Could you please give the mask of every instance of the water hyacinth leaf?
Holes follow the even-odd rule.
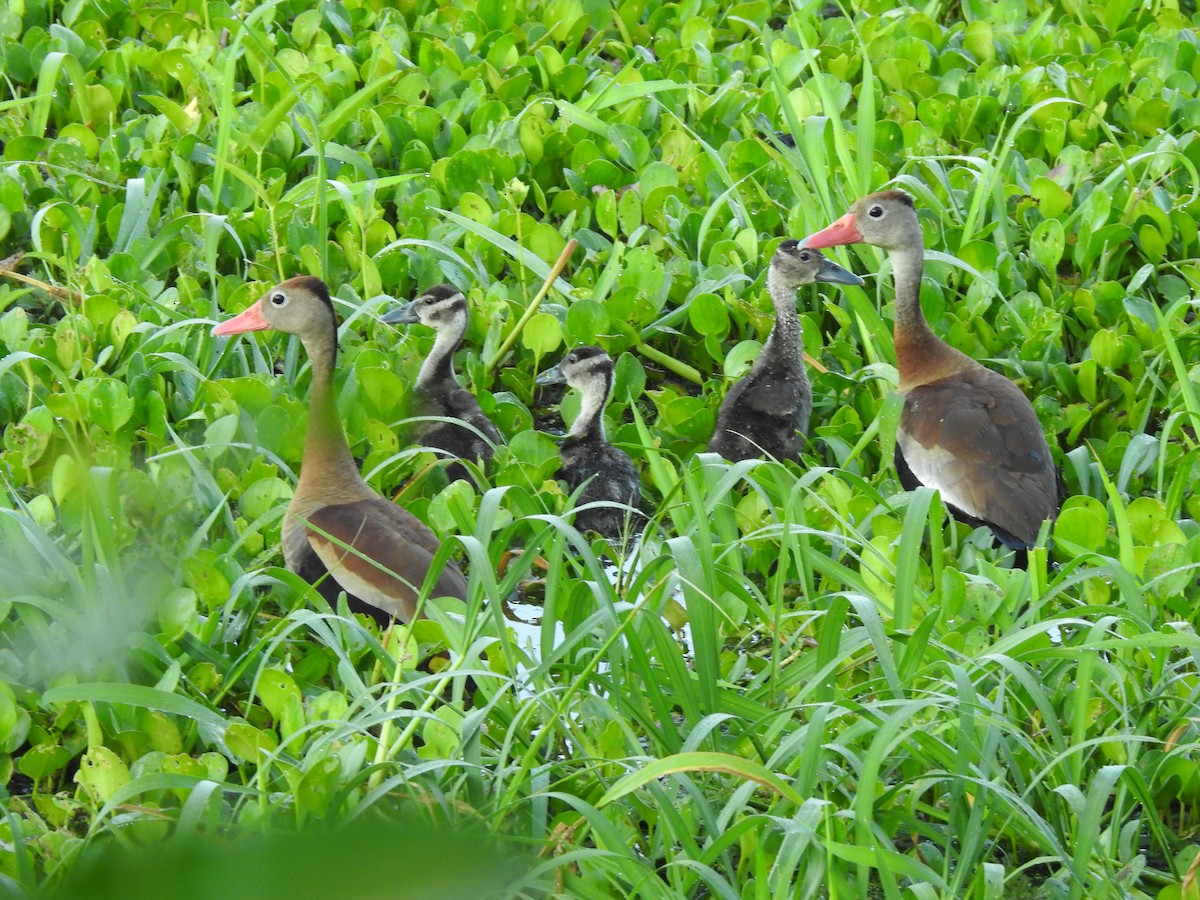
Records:
[[[1091,551],[1099,551],[1108,539],[1109,519],[1102,504],[1093,497],[1072,497],[1064,505],[1055,524],[1055,534],[1072,543]]]
[[[238,415],[230,414],[214,421],[205,429],[205,439],[206,451],[212,460],[218,458],[224,451],[225,447],[233,441],[237,433],[238,427]]]
[[[168,754],[182,754],[183,746],[183,737],[175,723],[168,717],[157,711],[148,711],[141,717],[140,724],[142,731],[148,738],[151,746],[157,751]]]
[[[532,466],[543,467],[557,464],[559,457],[558,448],[552,439],[538,432],[530,430],[518,433],[510,440],[509,445],[514,455],[524,462]]]
[[[1167,250],[1167,243],[1159,229],[1151,224],[1144,224],[1137,231],[1138,241],[1146,257],[1153,262],[1159,262],[1165,257]]]
[[[229,724],[225,731],[225,742],[233,756],[249,763],[258,763],[261,753],[271,753],[278,745],[278,738],[269,730],[256,728],[248,723],[234,722]]]
[[[422,750],[424,755],[432,759],[451,758],[461,754],[461,733],[462,719],[461,714],[449,707],[442,707],[437,714],[426,722],[422,732],[426,745]]]
[[[632,189],[621,194],[617,206],[617,216],[621,233],[627,236],[633,235],[642,222],[642,205],[639,193]]]
[[[99,381],[87,394],[88,409],[91,419],[111,434],[123,427],[132,417],[134,410],[134,404],[122,382],[114,378],[106,378]]]
[[[1066,245],[1065,232],[1061,223],[1056,219],[1047,219],[1039,224],[1034,230],[1030,240],[1031,251],[1035,259],[1047,270],[1053,271],[1062,257]]]
[[[1039,210],[1047,220],[1058,220],[1061,215],[1069,209],[1071,201],[1071,196],[1067,190],[1056,181],[1048,177],[1042,176],[1035,179],[1030,191],[1031,196],[1037,201]]]
[[[762,350],[762,343],[756,340],[747,340],[737,344],[726,354],[723,366],[723,370],[726,378],[739,378],[747,373]]]
[[[1138,350],[1137,342],[1114,329],[1106,328],[1096,332],[1092,339],[1090,349],[1092,356],[1099,365],[1110,371],[1120,370],[1131,361]]]
[[[348,701],[344,695],[335,691],[326,691],[311,700],[309,704],[309,718],[315,721],[339,721],[345,718],[348,710]]]
[[[301,694],[292,677],[287,673],[277,669],[265,669],[259,676],[257,684],[257,692],[263,704],[275,717],[279,718],[290,701],[301,699]]]
[[[279,509],[291,498],[293,491],[292,485],[282,479],[275,477],[257,479],[243,492],[239,500],[239,506],[243,515],[253,520],[267,515],[270,511]]]
[[[619,231],[617,212],[617,196],[615,191],[603,191],[597,199],[594,209],[594,214],[598,225],[610,238],[617,238]]]
[[[694,297],[689,306],[689,320],[693,328],[702,335],[712,335],[723,336],[729,330],[729,318],[726,306],[716,295],[706,293]]]
[[[358,374],[358,382],[363,400],[370,414],[376,419],[389,420],[395,417],[399,410],[400,401],[405,397],[407,391],[394,372],[381,366],[363,367]]]
[[[40,460],[50,446],[54,431],[54,416],[46,406],[37,406],[27,412],[20,422],[5,429],[4,436],[5,449],[17,453],[25,466],[30,466]]]
[[[563,251],[566,245],[566,241],[558,231],[546,223],[537,223],[531,232],[525,235],[525,245],[544,262],[549,264],[554,262]]]
[[[548,313],[542,312],[532,317],[526,324],[521,336],[521,343],[538,357],[542,357],[558,348],[562,342],[562,329],[557,318]]]
[[[595,343],[600,336],[606,333],[609,326],[609,315],[603,304],[590,299],[582,299],[574,302],[568,308],[566,318],[566,340],[573,345]]]
[[[189,626],[193,625],[197,612],[197,596],[194,591],[186,588],[179,588],[169,592],[155,604],[156,621],[163,635],[170,639],[177,639],[185,634]]]
[[[647,383],[647,374],[644,366],[636,356],[630,353],[624,353],[617,359],[614,376],[614,396],[626,398],[631,401],[638,399],[643,392]]]
[[[130,781],[130,771],[118,754],[103,745],[91,748],[80,760],[80,767],[75,779],[81,786],[101,802],[106,801]]]
[[[1186,538],[1176,523],[1166,518],[1166,510],[1161,502],[1151,497],[1139,497],[1128,505],[1126,512],[1131,530],[1135,541],[1144,546],[1153,546],[1163,543],[1186,543]]]
[[[478,8],[479,16],[492,31],[507,31],[512,25],[515,20],[515,12],[510,5],[505,3],[501,0],[482,0]]]
[[[0,340],[11,350],[7,355],[0,359],[0,375],[23,360],[34,360],[41,359],[35,354],[12,348],[17,348],[22,346],[28,333],[29,319],[28,314],[22,307],[16,307],[4,313],[0,318]]]

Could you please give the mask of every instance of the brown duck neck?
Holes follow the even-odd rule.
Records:
[[[894,340],[899,380],[898,391],[904,392],[916,386],[932,382],[977,365],[973,360],[951,347],[934,334],[923,314],[920,303],[920,289],[923,267],[923,247],[919,240],[910,246],[889,249],[895,287]]]
[[[333,385],[333,375],[336,363],[337,345],[336,326],[327,331],[301,338],[310,360],[312,378],[310,391],[309,414],[298,492],[314,481],[361,484],[361,477],[348,445],[337,408]]]

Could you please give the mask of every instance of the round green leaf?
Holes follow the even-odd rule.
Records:
[[[1031,252],[1035,259],[1045,268],[1052,271],[1056,268],[1062,257],[1065,247],[1065,234],[1062,224],[1056,219],[1049,219],[1042,222],[1035,228],[1031,238]]]
[[[749,371],[762,349],[762,343],[756,340],[746,340],[738,343],[724,356],[723,371],[727,378],[735,379],[740,378]]]
[[[86,752],[81,759],[75,780],[99,801],[104,802],[130,781],[130,773],[128,767],[115,752],[104,746],[95,746]]]
[[[549,313],[541,312],[532,317],[526,324],[521,336],[522,344],[540,358],[559,347],[562,342],[562,330],[558,319]]]
[[[291,498],[293,491],[292,485],[279,477],[265,477],[255,481],[242,493],[239,503],[242,514],[252,520],[258,519]]]
[[[603,304],[591,299],[583,299],[574,302],[568,308],[566,318],[566,330],[567,338],[571,344],[594,344],[599,336],[605,333],[609,323],[609,313]]]
[[[721,299],[712,293],[700,294],[693,298],[689,306],[689,320],[694,330],[703,335],[714,335],[721,338],[729,331],[729,316],[727,307]]]
[[[1107,539],[1109,523],[1103,504],[1091,497],[1073,497],[1065,504],[1055,523],[1054,533],[1058,537],[1092,551],[1098,551],[1105,543]]]
[[[23,774],[36,781],[40,780],[62,769],[72,758],[72,754],[65,748],[56,744],[47,743],[34,745],[21,755],[17,767]]]

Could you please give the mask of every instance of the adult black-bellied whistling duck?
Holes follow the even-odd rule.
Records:
[[[820,281],[835,283],[862,285],[862,279],[827,259],[818,250],[805,248],[790,238],[779,245],[768,268],[767,287],[776,312],[772,329],[750,373],[729,390],[720,407],[715,430],[707,448],[732,461],[768,456],[778,459],[798,459],[808,427],[812,404],[812,393],[803,357],[802,330],[796,310],[796,289]]]
[[[895,284],[894,338],[899,379],[898,390],[905,400],[897,432],[895,460],[899,480],[907,491],[922,485],[937,488],[953,513],[968,524],[988,526],[1001,544],[1018,550],[1019,559],[1036,541],[1043,521],[1056,518],[1059,505],[1059,478],[1045,436],[1030,401],[1010,379],[988,369],[935,336],[922,314],[919,295],[923,264],[923,236],[911,196],[897,189],[871,194],[857,201],[845,216],[805,240],[805,246],[820,248],[863,242],[884,248],[891,259]]]
[[[431,530],[408,511],[385,499],[365,483],[351,454],[335,405],[333,382],[337,348],[337,322],[326,284],[316,277],[301,276],[279,283],[243,313],[214,327],[214,336],[272,329],[298,335],[311,361],[311,392],[305,446],[298,483],[283,520],[282,543],[286,566],[317,587],[331,603],[345,590],[351,610],[368,614],[384,625],[391,619],[410,622],[416,613],[418,595],[440,543]],[[466,599],[466,581],[455,563],[448,562],[430,594]]]
[[[541,374],[535,381],[540,385],[565,382],[581,393],[581,408],[560,448],[562,463],[558,475],[572,492],[587,482],[577,500],[577,506],[600,501],[612,502],[635,508],[640,507],[640,479],[630,457],[606,441],[603,422],[603,410],[611,394],[614,376],[613,360],[599,347],[583,346],[570,350],[559,364]],[[578,512],[573,523],[581,531],[593,530],[608,538],[614,538],[622,532],[629,515],[626,510],[614,507],[599,507]]]
[[[500,431],[484,413],[475,396],[461,386],[455,376],[452,355],[461,342],[468,324],[469,309],[465,296],[451,284],[435,285],[410,303],[383,316],[382,322],[393,324],[421,323],[436,329],[435,343],[420,369],[414,389],[420,415],[457,419],[467,425],[449,422],[429,422],[419,426],[414,436],[416,443],[442,450],[458,459],[484,461],[492,457],[495,445],[503,440]],[[468,479],[469,471],[459,462],[446,468],[450,480]]]

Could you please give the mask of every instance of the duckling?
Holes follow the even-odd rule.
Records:
[[[418,414],[456,419],[462,422],[424,422],[415,430],[414,441],[423,445],[441,450],[457,459],[484,462],[492,457],[495,445],[503,440],[500,431],[482,410],[475,396],[461,386],[455,376],[452,355],[460,344],[468,324],[469,308],[464,294],[451,284],[440,284],[429,289],[410,303],[386,314],[381,321],[390,324],[422,323],[435,329],[436,337],[434,345],[420,368],[414,390]],[[451,481],[470,478],[468,468],[460,462],[447,466],[447,474]]]
[[[592,346],[582,346],[570,351],[559,364],[541,374],[535,381],[540,385],[565,383],[581,392],[581,410],[562,443],[560,451],[562,462],[558,475],[572,492],[587,482],[577,501],[577,506],[599,501],[619,503],[636,509],[640,507],[640,478],[629,456],[606,441],[603,420],[603,410],[611,396],[614,374],[614,362],[602,349]],[[576,514],[575,525],[580,531],[593,530],[610,539],[619,536],[625,526],[628,514],[623,508],[607,507],[584,510]]]
[[[720,407],[715,430],[707,449],[731,461],[753,458],[798,459],[809,424],[812,402],[812,392],[803,358],[802,331],[796,309],[795,291],[798,287],[820,281],[843,284],[863,285],[862,279],[827,259],[818,251],[801,247],[798,241],[790,238],[779,245],[768,268],[767,287],[776,312],[772,329],[750,373],[729,390]]]
[[[231,335],[271,329],[299,336],[311,365],[309,414],[300,476],[282,524],[282,550],[287,567],[317,587],[330,604],[344,591],[351,611],[367,613],[383,626],[393,618],[410,623],[417,614],[419,593],[441,544],[437,536],[411,513],[381,496],[362,479],[348,444],[335,401],[333,381],[337,351],[337,322],[327,285],[319,278],[301,275],[278,284],[244,312],[215,326],[213,335]],[[431,596],[467,599],[467,583],[457,565],[452,560],[443,565]]]

